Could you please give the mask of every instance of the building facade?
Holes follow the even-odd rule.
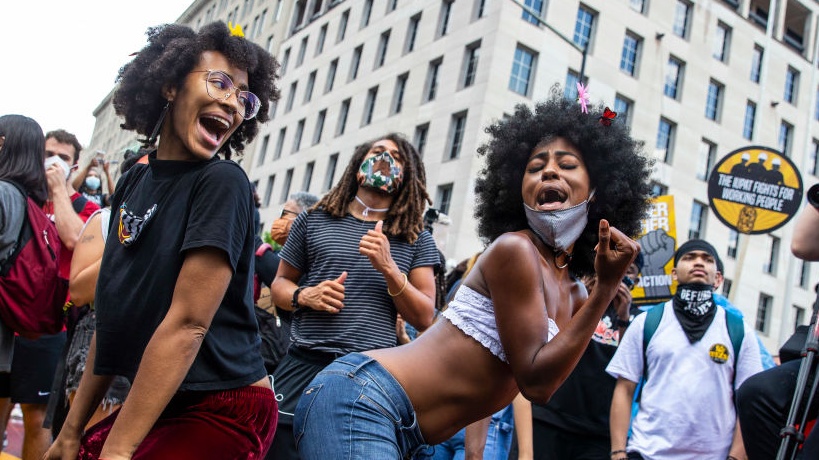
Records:
[[[460,261],[483,248],[473,222],[474,180],[483,165],[475,150],[486,140],[485,127],[514,109],[514,105],[545,99],[555,83],[569,98],[575,97],[575,86],[582,70],[594,103],[611,107],[656,160],[653,179],[656,193],[674,195],[679,243],[693,236],[707,239],[719,249],[726,265],[724,293],[741,309],[773,354],[798,324],[809,322],[818,272],[789,254],[793,222],[767,235],[738,235],[720,223],[708,208],[707,181],[712,165],[732,150],[749,145],[770,146],[790,157],[800,170],[805,188],[818,181],[819,121],[817,59],[819,3],[808,0],[443,0],[197,0],[178,20],[195,28],[216,19],[242,24],[248,38],[267,48],[280,62],[281,99],[271,109],[272,117],[239,160],[260,193],[262,221],[269,227],[289,195],[299,189],[322,195],[334,184],[358,144],[390,131],[403,132],[423,154],[427,172],[427,187],[434,206],[448,215],[452,222],[438,241],[447,258]],[[135,139],[118,131],[109,97],[99,105],[91,149],[117,150]]]

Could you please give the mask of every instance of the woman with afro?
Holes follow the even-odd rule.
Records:
[[[545,403],[573,369],[640,247],[626,235],[635,235],[648,204],[649,161],[640,154],[641,147],[619,123],[602,123],[599,112],[583,113],[578,105],[563,98],[558,88],[553,89],[550,99],[531,108],[519,105],[512,116],[486,128],[492,138],[478,150],[487,160],[476,185],[478,230],[489,243],[438,322],[416,340],[404,346],[347,355],[335,360],[306,387],[297,406],[294,431],[300,454],[305,460],[326,459],[406,458],[429,455],[429,446],[445,441],[461,428],[504,408],[520,391],[528,399]],[[598,286],[589,296],[576,277],[597,272]]]
[[[148,164],[137,164],[123,176],[112,199],[112,217],[101,263],[95,301],[97,327],[80,384],[64,426],[45,459],[261,458],[272,440],[276,422],[276,404],[261,357],[252,296],[252,262],[254,255],[253,202],[249,181],[239,165],[225,160],[255,137],[259,123],[267,121],[269,104],[279,96],[274,83],[277,65],[271,55],[219,21],[195,31],[177,24],[148,29],[148,44],[120,72],[113,106],[124,119],[123,127],[147,136],[146,145],[158,144],[148,155]],[[129,378],[133,387],[121,409],[88,430],[83,437],[83,429],[116,374]]]

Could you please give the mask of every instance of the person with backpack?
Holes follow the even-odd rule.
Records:
[[[626,331],[606,371],[617,379],[612,400],[610,418],[611,445],[610,460],[642,459],[697,460],[736,460],[746,458],[735,410],[734,392],[746,379],[762,370],[759,347],[752,330],[738,316],[716,305],[713,292],[723,281],[722,263],[714,247],[704,240],[694,239],[682,244],[675,253],[672,275],[679,283],[673,299],[636,317]],[[631,421],[632,403],[636,391],[639,404],[636,416]]]

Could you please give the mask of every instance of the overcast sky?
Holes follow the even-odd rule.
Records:
[[[175,21],[194,0],[145,0],[131,1],[109,0],[17,0],[13,1],[0,1],[0,115],[15,113],[33,117],[45,131],[62,128],[74,133],[85,147],[90,141],[94,125],[93,111],[113,87],[118,70],[130,59],[129,54],[142,48],[146,42],[145,32],[148,27]]]

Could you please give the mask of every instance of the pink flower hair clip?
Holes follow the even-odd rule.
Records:
[[[590,100],[590,96],[588,92],[588,88],[578,81],[576,84],[577,90],[577,100],[581,107],[581,112],[587,115],[588,111],[587,106]]]

